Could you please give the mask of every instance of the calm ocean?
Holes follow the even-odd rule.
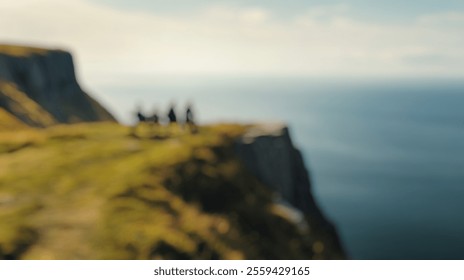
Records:
[[[410,80],[370,81],[287,79],[259,79],[219,78],[205,79],[183,78],[155,79],[148,85],[114,86],[97,88],[101,100],[111,108],[122,121],[130,122],[137,103],[148,111],[156,106],[165,113],[170,101],[175,101],[180,112],[187,101],[192,101],[197,118],[202,122],[231,121],[283,121],[289,124],[295,144],[302,150],[314,185],[313,190],[324,212],[336,225],[349,256],[354,259],[464,259],[464,82],[452,81]]]

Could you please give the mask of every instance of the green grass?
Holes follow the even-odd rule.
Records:
[[[17,129],[25,128],[27,126],[19,120],[8,112],[2,108],[0,108],[0,131],[12,130]]]
[[[233,142],[247,127],[236,125],[220,125],[200,127],[198,133],[192,134],[178,127],[139,127],[134,137],[130,128],[110,123],[57,126],[42,130],[26,129],[14,132],[0,132],[0,258],[17,259],[249,259],[283,258],[288,259],[329,258],[330,253],[316,255],[312,249],[318,240],[316,236],[305,235],[277,211],[272,201],[272,193],[245,170],[234,155]]]
[[[18,126],[19,123],[25,123],[36,126],[41,127],[49,126],[55,124],[56,120],[38,104],[30,98],[13,83],[0,80],[0,103],[7,107],[10,112],[0,107],[0,131],[8,129],[9,130],[14,126]]]

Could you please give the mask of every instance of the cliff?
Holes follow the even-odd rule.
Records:
[[[269,124],[263,124],[250,127],[239,139],[236,144],[236,150],[237,154],[247,168],[258,179],[278,195],[276,201],[289,209],[293,216],[295,221],[304,227],[319,233],[327,250],[333,252],[338,252],[340,257],[343,257],[343,252],[336,229],[325,217],[318,206],[311,192],[311,182],[301,153],[293,144],[290,135],[288,127],[283,124],[273,123]]]
[[[14,116],[21,122],[31,126],[44,127],[59,123],[68,123],[102,121],[115,121],[108,111],[81,89],[76,78],[72,56],[69,52],[58,50],[52,50],[19,46],[0,45],[0,108]]]
[[[261,125],[249,126],[225,124],[198,127],[198,132],[193,134],[175,125],[167,127],[139,127],[135,135],[129,128],[113,123],[114,119],[105,109],[82,90],[76,79],[72,57],[67,51],[0,45],[0,259],[337,259],[345,258],[335,230],[320,211],[311,193],[311,185],[301,154],[293,145],[288,129],[282,125]],[[74,124],[72,123],[106,121],[95,124]],[[30,127],[44,127],[39,130]]]
[[[287,129],[282,126],[271,130],[254,126],[226,125],[200,126],[197,134],[192,134],[175,126],[152,128],[139,126],[136,136],[129,134],[129,128],[110,123],[55,126],[42,130],[25,129],[14,132],[0,131],[0,258],[11,259],[339,259],[344,257],[335,233],[319,211],[310,193],[309,182],[301,157],[292,144]]]

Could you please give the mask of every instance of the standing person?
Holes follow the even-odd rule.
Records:
[[[189,125],[194,125],[194,120],[193,113],[191,107],[192,107],[190,103],[188,105],[187,103],[186,114],[186,124]]]
[[[169,123],[171,124],[176,123],[177,123],[177,119],[174,108],[174,104],[171,104],[168,114]]]
[[[155,132],[159,133],[159,130],[157,129],[159,125],[160,120],[159,117],[158,111],[155,106],[155,109],[153,110],[153,114],[147,118],[147,122],[148,122],[150,128],[150,132],[152,135],[152,137],[154,137],[153,133]]]
[[[151,117],[149,117],[149,120],[151,124],[157,126],[160,122],[158,111],[156,108],[155,108]]]
[[[175,111],[175,108],[173,103],[171,103],[170,108],[168,114],[169,126],[167,131],[172,136],[176,135],[178,132],[177,119]]]
[[[194,115],[192,110],[192,106],[191,103],[188,103],[186,108],[185,123],[185,124],[189,130],[193,133],[197,132],[196,131],[196,127],[194,119]]]
[[[138,120],[138,124],[145,122],[146,122],[146,118],[143,114],[142,112],[138,111],[137,114]]]
[[[132,126],[131,135],[136,136],[136,130],[139,125],[145,122],[146,122],[146,118],[144,114],[143,115],[142,110],[140,106],[137,106],[136,115],[137,120],[133,127]]]

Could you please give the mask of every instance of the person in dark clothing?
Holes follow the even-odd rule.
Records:
[[[187,107],[186,112],[186,124],[189,125],[194,125],[194,119],[193,114],[190,103]]]
[[[152,116],[149,117],[148,120],[149,121],[151,125],[157,125],[161,122],[160,121],[159,115],[157,110],[155,109],[152,115]]]
[[[159,123],[159,118],[157,113],[155,113],[151,116],[150,120],[152,124],[158,125]]]
[[[139,105],[137,108],[136,116],[138,121],[132,128],[131,131],[131,135],[136,136],[136,130],[139,125],[146,122],[147,120],[147,119],[143,113],[142,114],[141,109]]]
[[[146,118],[139,110],[137,113],[137,117],[139,121],[139,123],[146,122]]]
[[[154,109],[153,114],[146,119],[147,122],[149,126],[150,131],[152,138],[157,138],[160,136],[158,135],[154,135],[155,132],[159,134],[159,130],[157,130],[155,129],[159,126],[160,120],[159,115],[157,109]]]
[[[195,124],[194,117],[191,104],[189,103],[186,108],[185,122],[185,126],[191,131],[189,132],[196,133],[197,131],[197,129]]]
[[[171,106],[169,110],[168,115],[169,122],[170,124],[177,123],[177,119],[174,109],[174,105],[171,105]]]

